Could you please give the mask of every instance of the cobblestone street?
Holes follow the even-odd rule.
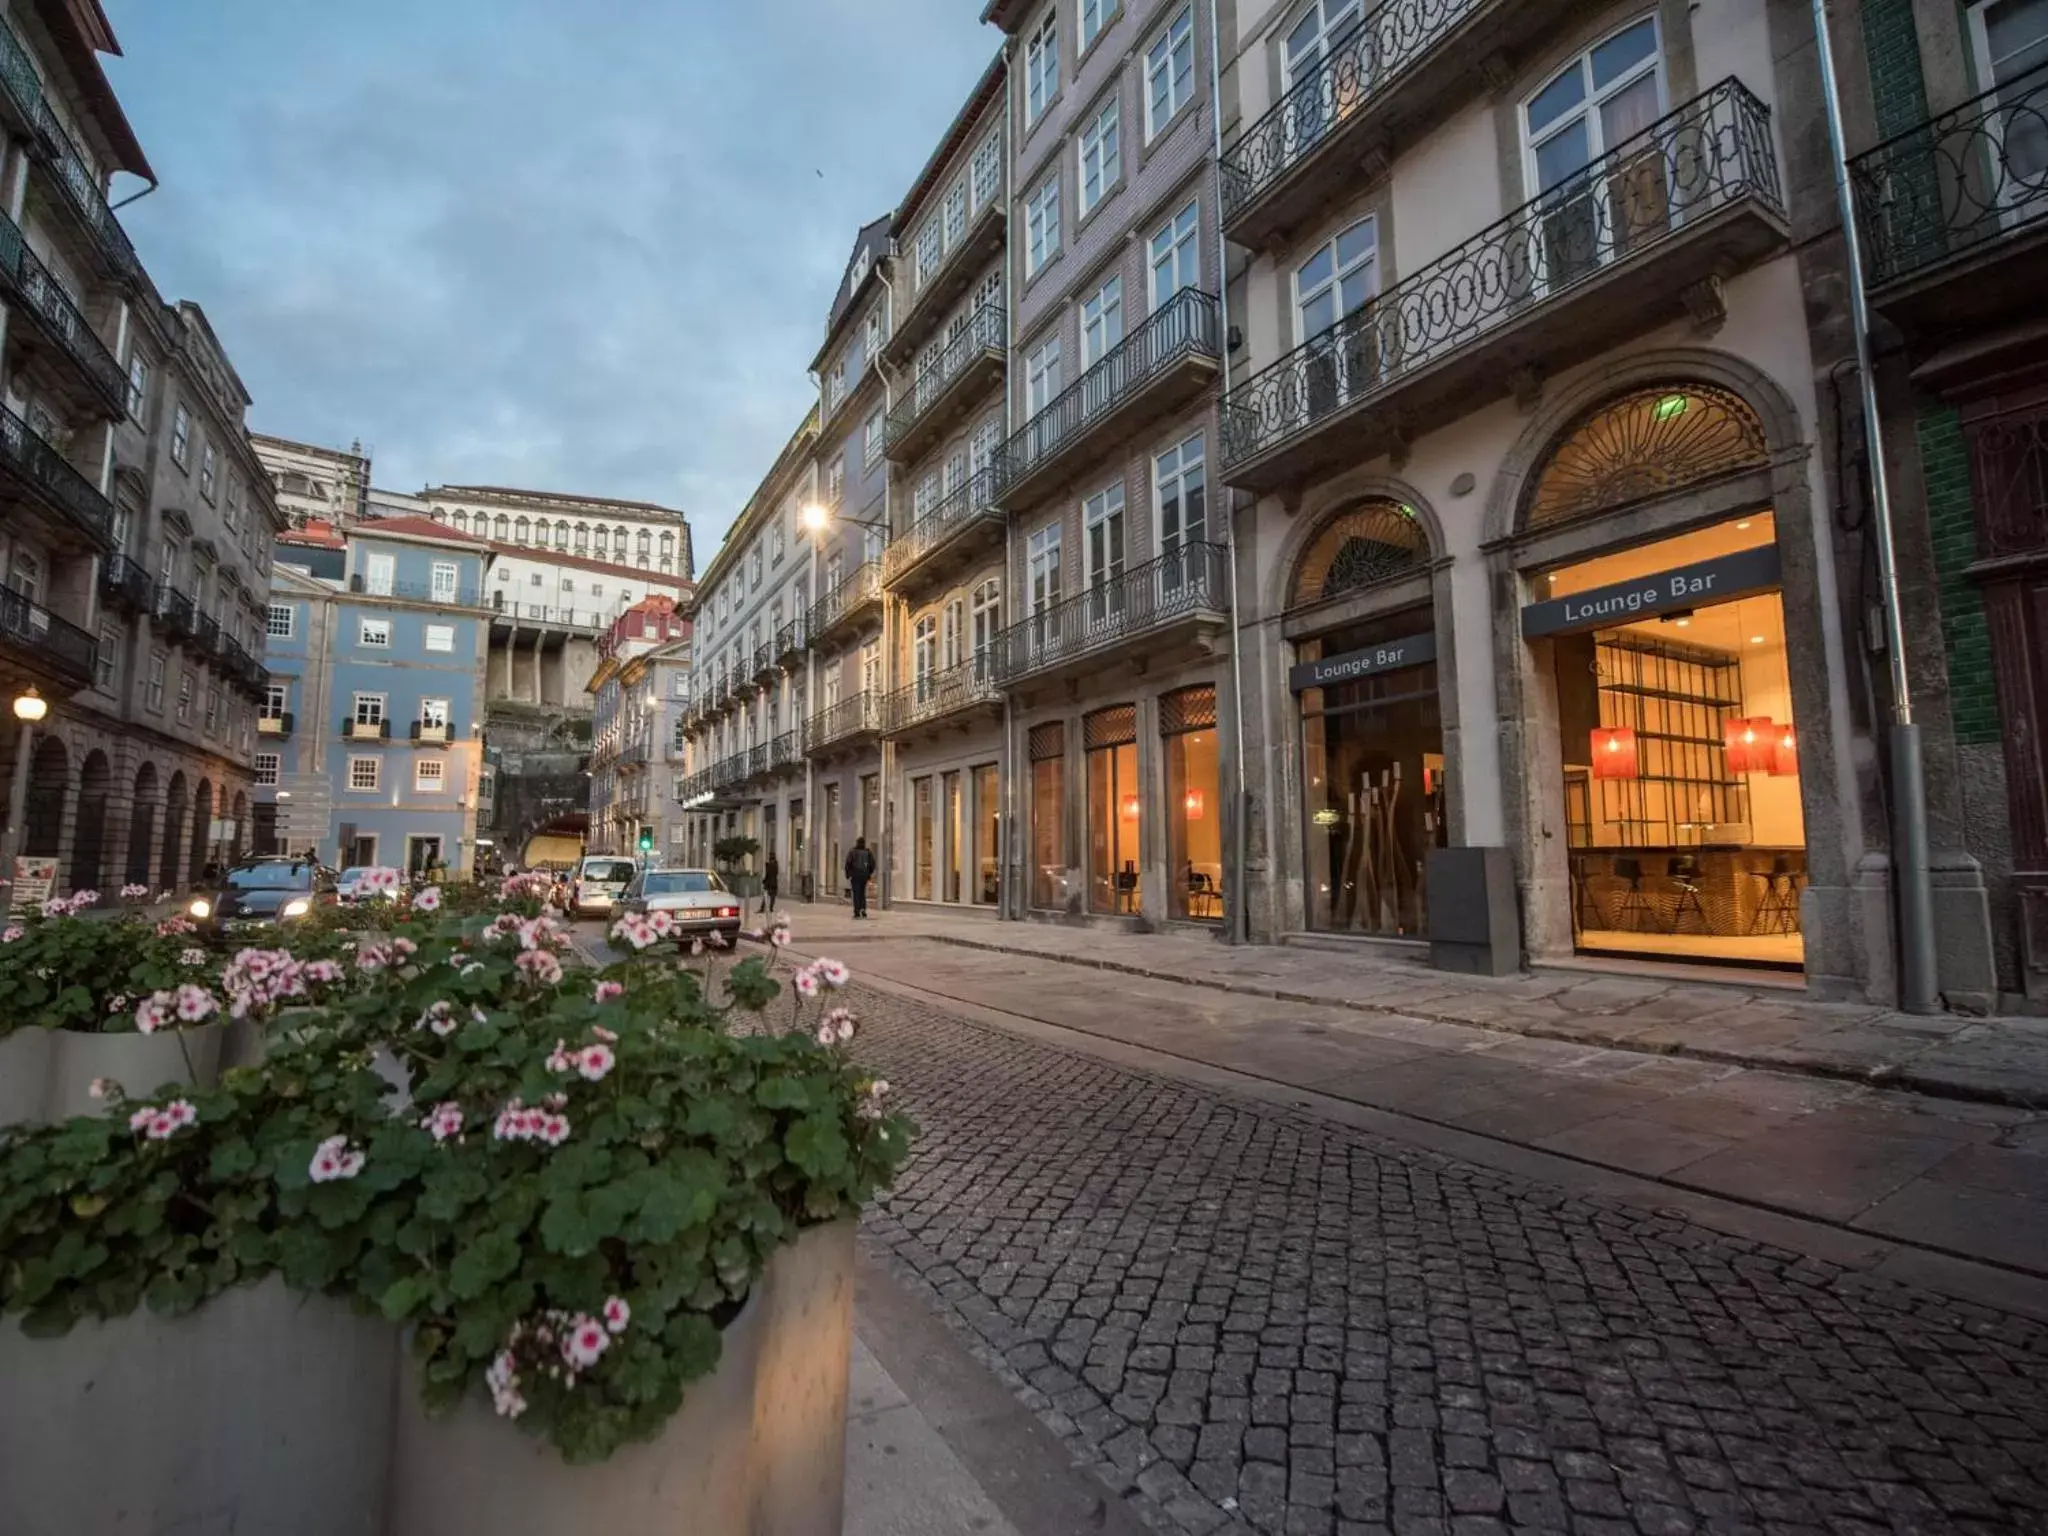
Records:
[[[1311,1533],[1536,1530],[1587,1532],[2048,1530],[2048,1339],[2039,1325],[1705,1230],[1684,1220],[1592,1200],[1390,1142],[1315,1115],[1114,1065],[870,988],[853,989],[864,1027],[856,1052],[894,1082],[923,1131],[910,1167],[866,1229],[1053,1430],[1147,1518],[1170,1530]]]

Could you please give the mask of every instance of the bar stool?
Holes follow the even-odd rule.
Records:
[[[1795,933],[1800,931],[1798,892],[1800,872],[1795,869],[1789,856],[1781,854],[1775,857],[1770,871],[1749,871],[1749,876],[1761,882],[1758,903],[1747,931],[1750,935]]]
[[[1704,935],[1712,934],[1712,925],[1702,903],[1699,884],[1701,870],[1697,855],[1682,855],[1667,861],[1667,875],[1676,887],[1678,895],[1670,917],[1669,932],[1676,934],[1685,917],[1690,914],[1698,918],[1700,932]]]
[[[1614,914],[1614,926],[1617,931],[1645,931],[1641,924],[1646,918],[1651,925],[1649,931],[1659,931],[1662,925],[1643,886],[1644,873],[1641,860],[1634,857],[1617,857],[1614,862],[1614,875],[1628,883]]]

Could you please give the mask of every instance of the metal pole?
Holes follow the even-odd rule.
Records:
[[[1234,726],[1232,859],[1234,878],[1227,908],[1231,943],[1248,943],[1247,876],[1249,793],[1246,788],[1243,672],[1234,494],[1226,488],[1222,498],[1226,549],[1229,568],[1232,709]],[[1220,434],[1223,404],[1230,388],[1231,358],[1228,294],[1228,242],[1222,228],[1221,165],[1222,154],[1220,37],[1217,0],[1210,0],[1208,12],[1216,231],[1219,343],[1221,370],[1218,419]],[[1221,463],[1221,441],[1214,462]]]
[[[1853,188],[1848,172],[1840,100],[1825,0],[1812,0],[1821,85],[1846,256],[1847,276],[1867,454],[1871,468],[1873,503],[1872,525],[1883,605],[1892,702],[1889,748],[1892,783],[1892,874],[1898,911],[1899,1005],[1904,1011],[1926,1015],[1940,1011],[1921,736],[1913,718],[1888,481],[1870,339],[1869,314]]]
[[[16,878],[16,862],[24,828],[28,779],[31,761],[34,725],[26,720],[17,720],[18,736],[14,775],[10,788],[7,823],[4,838],[0,838],[0,878],[6,879],[8,896],[0,911],[10,911],[16,903],[17,895],[13,883]]]

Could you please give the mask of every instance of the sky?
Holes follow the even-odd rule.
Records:
[[[407,493],[433,483],[491,483],[656,501],[690,513],[700,570],[816,394],[807,372],[858,227],[895,206],[1001,43],[974,0],[115,0],[103,0],[124,52],[103,62],[162,186],[120,213],[163,297],[200,302],[253,398],[251,429],[320,444],[370,448],[378,486]],[[120,175],[116,201],[146,185]]]

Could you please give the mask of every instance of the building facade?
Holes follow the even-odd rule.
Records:
[[[391,518],[280,543],[267,616],[272,673],[257,758],[261,819],[275,851],[313,851],[337,867],[384,864],[419,873],[437,865],[460,877],[476,869],[488,615],[484,597],[491,555],[487,545],[423,519]]]
[[[372,458],[358,439],[347,449],[333,449],[264,434],[251,434],[254,449],[272,483],[280,509],[289,527],[301,528],[312,522],[344,525],[379,513],[372,505]]]
[[[599,643],[602,658],[587,687],[592,700],[592,745],[590,757],[590,847],[593,851],[642,855],[655,863],[680,864],[686,860],[685,815],[674,789],[687,775],[682,722],[692,700],[691,625],[672,599],[657,597],[644,600],[615,620]]]
[[[49,710],[29,731],[21,855],[54,862],[54,889],[105,888],[128,882],[180,887],[246,843],[254,703],[261,696],[260,611],[277,511],[244,429],[248,397],[198,306],[163,303],[107,202],[113,173],[154,176],[97,62],[117,45],[97,5],[15,5],[0,22],[0,359],[5,398],[0,423],[0,686],[11,701],[33,687]],[[4,753],[9,794],[16,751]]]
[[[547,550],[687,579],[694,573],[694,553],[687,519],[682,511],[650,503],[487,486],[444,485],[429,487],[419,493],[434,520],[477,537],[534,550]]]

